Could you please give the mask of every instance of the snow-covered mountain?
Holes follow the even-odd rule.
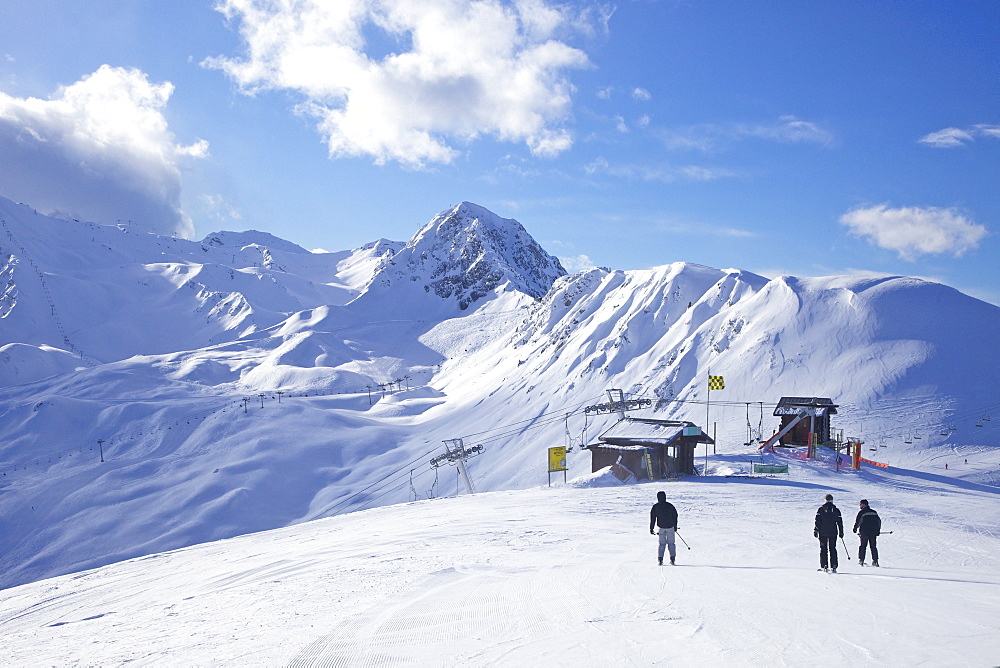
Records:
[[[998,443],[1000,371],[1000,310],[945,286],[905,277],[764,278],[747,272],[676,263],[641,271],[592,270],[571,276],[516,223],[467,202],[440,213],[405,243],[381,240],[352,251],[316,254],[262,232],[217,232],[198,242],[163,237],[120,226],[57,220],[0,199],[0,515],[0,587],[133,557],[377,505],[452,494],[458,488],[452,470],[428,465],[446,438],[485,446],[469,466],[477,490],[523,488],[545,483],[544,448],[593,440],[611,419],[582,413],[613,386],[654,400],[648,415],[713,423],[722,453],[748,453],[747,438],[771,435],[776,421],[764,407],[785,395],[830,397],[842,406],[835,427],[863,438],[894,464],[921,466],[945,448],[992,448]],[[575,450],[569,458],[571,476],[590,472],[589,454]],[[708,371],[726,378],[726,388],[705,404]],[[992,482],[977,468],[977,481]]]
[[[371,303],[389,302],[394,310],[419,304],[415,313],[427,314],[426,309],[439,312],[441,304],[456,304],[462,312],[494,292],[516,292],[537,299],[546,294],[555,279],[567,274],[557,259],[546,253],[516,220],[502,218],[478,205],[465,202],[451,209],[443,211],[421,228],[399,252],[384,257],[358,302]]]

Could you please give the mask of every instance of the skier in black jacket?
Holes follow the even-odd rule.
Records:
[[[881,521],[876,511],[870,507],[867,499],[861,499],[860,504],[860,510],[856,518],[853,531],[858,534],[860,539],[859,556],[859,564],[865,566],[866,546],[870,546],[873,566],[878,567],[878,551],[876,543],[881,527]]]
[[[826,503],[819,508],[815,516],[814,536],[820,540],[820,560],[821,570],[826,571],[829,564],[833,572],[837,572],[838,563],[837,546],[837,537],[843,538],[843,524],[840,510],[833,503],[833,497],[830,493],[825,496]]]
[[[675,545],[675,534],[678,523],[678,515],[674,506],[666,500],[666,493],[660,490],[657,494],[657,503],[651,507],[650,516],[650,533],[656,536],[657,532],[653,527],[658,527],[659,538],[658,553],[658,563],[662,566],[665,547],[669,547],[670,565],[675,565],[676,550]]]

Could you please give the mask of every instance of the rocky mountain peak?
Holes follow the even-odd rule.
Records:
[[[455,300],[463,310],[495,289],[504,285],[537,299],[545,294],[557,278],[566,274],[558,259],[550,255],[532,238],[518,221],[500,217],[475,203],[463,202],[457,206],[441,212],[421,228],[397,254],[385,260],[371,283],[386,285],[403,280],[420,283],[425,291],[444,299]]]

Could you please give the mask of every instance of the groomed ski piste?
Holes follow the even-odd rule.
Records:
[[[836,471],[829,455],[807,462],[797,450],[774,456],[791,464],[789,476],[746,477],[746,456],[709,457],[710,475],[673,482],[621,483],[606,472],[530,489],[465,495],[393,505],[144,557],[0,591],[4,662],[9,665],[279,665],[308,666],[413,665],[666,665],[987,666],[1000,659],[1000,488],[966,480],[998,465],[982,458],[935,473],[899,468]],[[818,542],[811,536],[814,513],[829,492],[846,520],[838,575],[818,573]],[[648,533],[649,508],[661,488],[679,511],[679,533],[677,566],[656,565],[656,538]],[[858,566],[858,539],[850,531],[861,497],[881,514],[880,568]]]

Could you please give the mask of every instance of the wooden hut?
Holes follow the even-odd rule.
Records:
[[[696,446],[701,443],[715,443],[699,427],[690,422],[626,417],[618,422],[598,437],[598,443],[586,446],[592,455],[592,472],[617,464],[623,466],[639,480],[657,480],[681,474],[697,474],[694,463]]]
[[[786,446],[808,446],[810,432],[815,433],[814,444],[825,444],[831,442],[831,416],[836,414],[838,406],[834,404],[830,398],[814,397],[782,397],[772,414],[781,418],[779,433],[794,423],[790,430],[779,438],[779,444]]]

